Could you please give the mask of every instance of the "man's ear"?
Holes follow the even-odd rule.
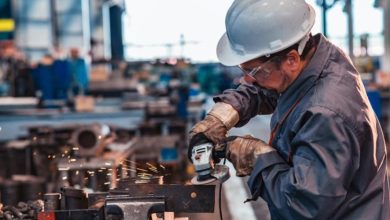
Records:
[[[290,51],[287,55],[287,57],[286,61],[290,68],[295,69],[299,67],[299,62],[300,64],[301,59],[297,51],[295,50]]]

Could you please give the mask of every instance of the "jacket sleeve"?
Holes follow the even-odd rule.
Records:
[[[287,163],[280,155],[277,151],[272,152],[258,157],[253,171],[249,179],[248,184],[253,197],[261,196],[268,204],[272,216],[279,218],[288,220],[297,219],[303,220],[308,219],[331,219],[332,215],[345,198],[353,176],[356,171],[358,166],[354,164],[352,154],[355,158],[358,154],[359,145],[358,136],[352,127],[347,124],[342,118],[333,112],[327,109],[318,106],[303,114],[299,120],[297,120],[292,129],[295,134],[291,141],[290,146],[293,151],[291,164]],[[276,145],[284,143],[276,141]]]
[[[222,94],[214,97],[214,102],[223,102],[231,105],[239,114],[240,119],[236,126],[236,127],[240,127],[246,124],[250,119],[256,115],[261,114],[269,114],[273,113],[277,103],[278,95],[274,92],[267,90],[255,85],[241,84],[238,88],[225,90]]]

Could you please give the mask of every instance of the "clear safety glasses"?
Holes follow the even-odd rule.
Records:
[[[266,66],[270,63],[275,61],[281,57],[277,56],[274,56],[262,64],[256,67],[252,68],[244,68],[240,65],[237,66],[245,73],[243,74],[245,74],[249,76],[253,79],[255,80],[255,76],[257,75],[263,80],[267,80],[270,75],[272,71],[271,69]]]

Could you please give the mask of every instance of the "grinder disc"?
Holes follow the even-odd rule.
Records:
[[[211,171],[211,175],[208,179],[200,181],[199,179],[198,181],[198,175],[194,176],[191,180],[191,183],[194,185],[198,185],[211,183],[217,180],[222,183],[226,181],[226,180],[230,178],[229,168],[225,165],[222,165],[219,164],[215,165],[213,170]]]
[[[205,180],[201,181],[198,180],[198,176],[197,175],[195,176],[191,179],[191,183],[194,185],[202,185],[211,183],[217,180],[217,179],[213,177]]]

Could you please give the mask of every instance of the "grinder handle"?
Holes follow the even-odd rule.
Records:
[[[217,163],[222,159],[226,158],[227,148],[228,142],[230,142],[236,139],[239,136],[228,136],[223,142],[218,144],[218,145],[213,148],[213,158]]]
[[[215,161],[218,162],[219,162],[220,159],[222,159],[226,158],[226,148],[227,144],[225,143],[221,143],[223,144],[218,144],[218,146],[213,148],[212,156]]]

